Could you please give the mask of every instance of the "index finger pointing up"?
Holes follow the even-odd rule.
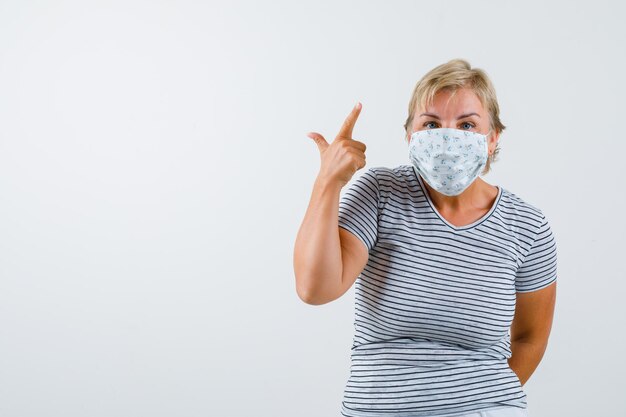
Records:
[[[346,138],[352,138],[353,129],[357,119],[360,113],[362,106],[360,102],[357,103],[348,116],[345,120],[342,126],[338,136]]]

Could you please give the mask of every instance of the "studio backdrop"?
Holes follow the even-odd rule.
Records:
[[[331,142],[357,100],[363,105],[353,136],[367,145],[367,167],[356,172],[348,187],[370,167],[391,167],[409,163],[403,128],[413,87],[428,70],[457,57],[486,72],[494,83],[504,124],[499,157],[483,180],[509,189],[548,215],[558,245],[558,292],[550,342],[539,366],[524,387],[532,417],[622,417],[626,408],[624,308],[624,154],[623,121],[626,74],[624,4],[617,1],[542,2],[484,1],[267,1],[56,1],[4,0],[0,6],[0,415],[9,417],[254,416],[338,416],[350,365],[354,320],[354,288],[332,303],[316,306],[304,303],[296,293],[293,259],[294,243],[320,167],[319,151],[307,132],[320,132]]]

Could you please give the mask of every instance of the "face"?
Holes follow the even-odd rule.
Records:
[[[478,96],[470,89],[463,88],[458,89],[454,97],[450,99],[451,91],[443,90],[436,94],[433,101],[433,105],[425,109],[417,109],[411,126],[407,136],[409,142],[411,134],[417,131],[429,129],[444,128],[454,128],[462,130],[467,130],[483,134],[487,134],[490,130],[490,118],[488,113],[483,107]],[[491,131],[487,139],[489,152],[490,155],[495,150],[499,136],[496,132]]]

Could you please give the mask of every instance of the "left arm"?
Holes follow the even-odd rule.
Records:
[[[511,328],[511,346],[512,356],[508,360],[509,367],[516,373],[522,385],[526,383],[541,361],[547,346],[553,319],[556,296],[556,282],[538,291],[516,294],[516,303],[515,314]]]

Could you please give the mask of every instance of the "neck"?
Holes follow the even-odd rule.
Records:
[[[424,184],[428,191],[430,197],[436,208],[441,211],[456,212],[461,212],[469,209],[480,208],[484,207],[485,195],[492,196],[495,189],[495,195],[497,195],[497,188],[488,184],[479,177],[460,194],[456,196],[448,196],[435,190],[422,179]]]

